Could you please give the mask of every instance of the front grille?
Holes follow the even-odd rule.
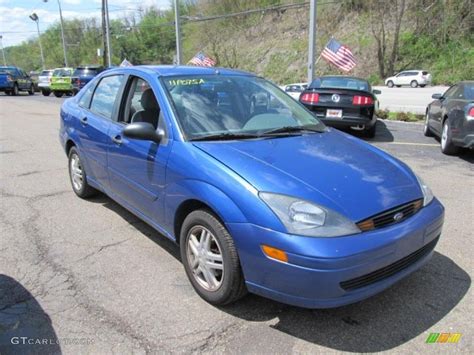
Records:
[[[402,205],[390,210],[377,215],[371,217],[357,223],[357,225],[361,231],[366,231],[370,230],[384,227],[392,224],[400,222],[408,218],[413,215],[420,210],[423,204],[423,200],[419,199],[406,204]]]
[[[368,274],[349,280],[341,282],[340,285],[344,290],[349,291],[361,288],[390,277],[412,265],[430,253],[435,247],[439,238],[439,236],[418,250],[399,260],[389,265]]]

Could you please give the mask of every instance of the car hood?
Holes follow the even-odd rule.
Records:
[[[376,148],[358,139],[330,128],[327,132],[269,139],[226,141],[194,142],[195,146],[233,170],[260,191],[279,193],[302,198],[335,210],[356,222],[386,210],[423,197],[415,176],[405,164]]]

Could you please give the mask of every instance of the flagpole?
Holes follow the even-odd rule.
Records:
[[[331,36],[329,40],[328,40],[326,44],[323,48],[321,52],[316,60],[314,64],[315,71],[316,71],[318,62],[320,61],[322,54],[322,52],[327,46],[331,40],[332,38],[333,40],[333,36]]]

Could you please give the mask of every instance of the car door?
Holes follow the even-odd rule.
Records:
[[[402,73],[398,73],[394,78],[394,80],[393,80],[395,85],[402,85],[403,83],[404,72],[400,72]]]
[[[125,82],[124,75],[114,74],[115,75],[106,76],[101,79],[96,86],[90,86],[80,99],[79,103],[78,132],[81,144],[80,148],[86,164],[86,170],[89,178],[94,180],[105,190],[109,188],[107,166],[107,148],[109,141],[108,134],[112,120],[115,116],[117,111],[117,106],[116,104],[119,100],[119,96]]]
[[[122,100],[120,112],[117,122],[113,122],[109,131],[107,158],[109,178],[111,191],[114,197],[156,223],[161,224],[164,220],[163,206],[164,201],[163,197],[165,182],[165,173],[167,161],[171,148],[171,142],[166,129],[165,118],[160,108],[164,103],[155,93],[147,81],[139,76],[130,76],[127,83]],[[123,129],[128,125],[135,122],[150,122],[156,129],[163,130],[164,136],[160,143],[150,141],[126,138],[123,134]]]
[[[434,101],[430,106],[430,112],[431,126],[437,134],[441,134],[442,128],[442,121],[446,107],[449,103],[451,97],[458,87],[458,85],[453,85],[446,91],[440,99]]]

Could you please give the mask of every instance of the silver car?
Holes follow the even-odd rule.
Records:
[[[385,80],[385,85],[391,88],[395,86],[400,87],[403,85],[410,86],[413,88],[419,87],[424,87],[427,85],[431,84],[432,78],[431,74],[429,72],[422,70],[406,70],[408,71],[403,71],[399,73],[394,76],[390,77]]]
[[[54,70],[44,70],[39,74],[38,79],[38,86],[44,96],[49,96],[51,92],[50,87],[51,78]]]

